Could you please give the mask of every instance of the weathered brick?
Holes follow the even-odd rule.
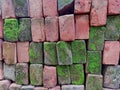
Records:
[[[30,63],[34,64],[43,63],[43,53],[42,49],[43,47],[42,43],[31,42],[30,45],[29,49],[29,53]]]
[[[66,42],[60,41],[58,42],[56,48],[57,46],[57,50],[58,62],[59,65],[71,65],[72,63],[72,54],[70,45]]]
[[[0,39],[3,38],[3,19],[0,18]]]
[[[101,74],[101,61],[102,63],[101,56],[101,51],[88,51],[87,56],[87,60],[86,69],[86,73],[95,74]]]
[[[3,57],[6,64],[16,64],[17,60],[16,51],[16,44],[14,43],[7,42],[3,42]]]
[[[15,80],[17,84],[28,84],[28,64],[26,63],[17,63],[16,66],[16,80]]]
[[[18,41],[19,30],[18,27],[18,20],[16,19],[5,19],[4,22],[4,40],[6,41],[15,42],[13,41]]]
[[[58,41],[58,33],[59,35],[58,28],[58,17],[46,17],[45,20],[45,31],[46,37],[46,41]],[[53,0],[53,1],[54,1],[55,0]]]
[[[48,90],[61,90],[60,87],[61,86],[57,86],[55,87]]]
[[[76,29],[75,34],[75,38],[78,39],[89,39],[89,19],[88,15],[76,15],[75,18],[75,23],[76,21],[75,25]]]
[[[26,86],[22,86],[21,90],[34,90],[34,86],[28,85]]]
[[[107,1],[109,0],[92,0],[92,4],[91,8],[92,6],[90,16],[91,21],[90,19],[90,25],[93,26],[101,26],[106,24],[107,14]]]
[[[32,37],[32,41],[37,42],[41,42],[45,41],[45,37],[44,24],[44,18],[40,18],[42,19],[32,19],[31,22],[31,27]]]
[[[43,86],[47,88],[51,88],[56,86],[57,82],[56,68],[57,67],[48,66],[44,66],[43,77]]]
[[[57,71],[58,79],[58,83],[61,85],[66,84],[70,84],[71,82],[70,77],[70,73],[69,66],[65,65],[67,66],[57,66]]]
[[[102,80],[103,82],[102,78],[103,79],[102,75],[96,75],[88,74],[86,82],[86,90],[102,90]]]
[[[120,89],[115,89],[103,88],[103,90],[118,90]]]
[[[43,68],[42,64],[31,64],[30,67],[30,79],[31,85],[42,85],[42,80],[43,75],[42,71],[43,73]]]
[[[62,90],[84,90],[84,85],[63,85],[62,88]]]
[[[74,63],[86,63],[86,45],[84,40],[76,40],[72,42],[72,54],[73,60],[72,58],[73,62]]]
[[[22,63],[25,62],[29,62],[29,42],[17,42],[17,52],[18,58],[18,62]]]
[[[3,74],[3,66],[1,60],[0,63],[0,80],[3,79],[4,75]]]
[[[2,1],[0,1],[0,19],[2,16]]]
[[[119,62],[120,46],[120,45],[118,41],[105,41],[105,43],[103,55],[103,64],[108,64],[111,65],[109,64],[113,65],[117,65]]]
[[[3,44],[2,46],[3,42],[1,38],[0,40],[0,62],[3,58],[2,52],[3,48],[2,49]]]
[[[56,46],[56,42],[45,42],[44,45],[44,64],[49,65],[57,65],[57,53]]]
[[[35,87],[34,90],[49,90],[47,88],[41,87]]]
[[[0,82],[0,90],[8,90],[10,85],[10,81],[8,80],[3,80],[1,81]]]
[[[13,83],[9,86],[9,90],[21,90],[21,88],[22,86],[15,83]]]
[[[88,42],[88,50],[94,50],[92,51],[96,50],[99,51],[103,50],[104,42],[104,35],[105,27],[91,27],[90,30],[90,34]]]
[[[75,28],[74,19],[74,15],[72,14],[68,15],[61,16],[59,17],[59,21],[60,35],[60,40],[65,41],[71,41],[75,39]]]

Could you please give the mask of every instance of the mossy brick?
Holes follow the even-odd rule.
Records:
[[[19,30],[18,27],[18,20],[16,19],[5,19],[4,22],[4,40],[7,41],[13,42],[18,41]]]
[[[114,41],[119,40],[120,36],[120,15],[116,15],[118,16],[108,16],[106,28],[105,33],[105,40],[109,40]]]
[[[34,90],[34,86],[28,85],[26,86],[22,86],[21,90]]]
[[[72,63],[72,56],[71,47],[69,43],[61,41],[59,41],[56,46],[57,48],[58,64],[61,65],[71,65]]]
[[[101,51],[88,51],[87,56],[87,60],[86,69],[86,73],[93,74],[101,74],[101,68],[102,67],[101,63],[102,65],[101,60],[102,62],[101,57]]]
[[[82,63],[82,64],[86,63],[86,45],[84,40],[76,40],[72,42],[72,53],[73,63]]]
[[[17,63],[16,66],[16,78],[15,82],[18,84],[22,85],[26,84],[24,85],[28,84],[28,64],[26,63]]]
[[[98,75],[88,74],[86,82],[86,90],[102,90],[103,75],[102,77],[102,75]]]
[[[104,35],[105,27],[91,27],[90,30],[90,34],[88,44],[88,50],[103,50],[104,42]]]
[[[69,84],[71,83],[70,74],[70,69],[68,65],[63,66],[62,64],[61,66],[57,66],[57,69],[58,81],[60,85]]]
[[[29,4],[28,0],[13,0],[15,11],[15,15],[18,17],[29,17],[29,6],[28,6]]]
[[[44,45],[44,64],[49,65],[57,65],[57,53],[56,46],[56,42],[45,42]]]
[[[30,67],[30,81],[31,85],[42,85],[42,81],[43,73],[42,74],[43,70],[43,65],[41,64],[31,64]]]
[[[32,42],[30,44],[29,51],[30,63],[35,64],[42,64],[43,62],[43,49],[42,51],[43,46],[42,43]]]
[[[32,40],[31,29],[31,22],[30,18],[22,18],[18,21],[20,22],[19,29],[19,40],[22,41],[31,41]]]
[[[73,85],[84,85],[84,68],[82,64],[73,64],[75,65],[71,65],[70,68],[70,72],[71,80]]]

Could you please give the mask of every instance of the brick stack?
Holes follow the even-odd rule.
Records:
[[[120,90],[120,66],[119,64],[120,56],[120,0],[0,0],[0,90]]]

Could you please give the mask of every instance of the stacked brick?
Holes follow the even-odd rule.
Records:
[[[120,2],[119,0],[57,0],[0,0],[0,90],[120,90],[120,67],[119,63],[120,57]]]

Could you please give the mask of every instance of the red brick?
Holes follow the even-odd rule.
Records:
[[[3,21],[0,17],[0,39],[3,38]]]
[[[0,80],[3,79],[4,75],[3,77],[3,69],[2,62],[0,62]]]
[[[44,26],[44,18],[40,18],[42,19],[32,19],[31,22],[31,28],[32,36],[32,40],[35,42],[41,42],[45,41],[45,37]]]
[[[47,16],[57,16],[58,15],[57,10],[57,0],[43,0],[43,10],[45,18]]]
[[[49,90],[47,88],[41,87],[35,87],[35,89],[33,90]]]
[[[46,66],[44,66],[43,77],[43,83],[44,87],[49,88],[55,87],[57,83],[57,78],[56,71],[56,67]]]
[[[76,24],[76,33],[75,31],[76,34],[75,35],[76,39],[88,39],[89,37],[89,20],[88,15],[76,15],[75,18],[76,22],[75,26]]]
[[[103,64],[117,65],[119,61],[120,45],[118,41],[106,41],[105,43],[103,55]]]
[[[0,39],[0,60],[4,59],[2,57],[2,42],[3,44],[2,39]]]
[[[101,26],[106,24],[107,14],[107,0],[92,0],[92,6],[90,16],[90,20],[91,18],[90,22],[91,26]]]
[[[21,87],[23,86],[13,83],[9,86],[9,90],[21,90]]]
[[[1,81],[0,82],[0,90],[10,90],[8,89],[10,85],[10,81],[8,80],[3,80]]]
[[[45,31],[46,37],[46,41],[58,41],[58,32],[59,34],[58,29],[58,17],[46,17],[45,20]]]
[[[57,86],[55,87],[48,90],[61,90],[60,87],[61,86]]]
[[[91,2],[91,0],[74,0],[75,3],[73,4],[75,5],[74,12],[75,14],[88,13],[90,12]]]
[[[29,62],[29,42],[17,42],[17,50],[18,58],[18,62],[22,63],[25,62]]]
[[[111,15],[120,14],[120,0],[108,0],[108,14]]]
[[[75,38],[75,30],[74,19],[74,15],[70,14],[72,15],[67,15],[61,16],[59,17],[59,21],[60,35],[60,40],[65,41],[73,41]]]
[[[42,1],[44,0],[29,0],[30,10],[30,17],[39,19],[43,16],[42,5]]]

